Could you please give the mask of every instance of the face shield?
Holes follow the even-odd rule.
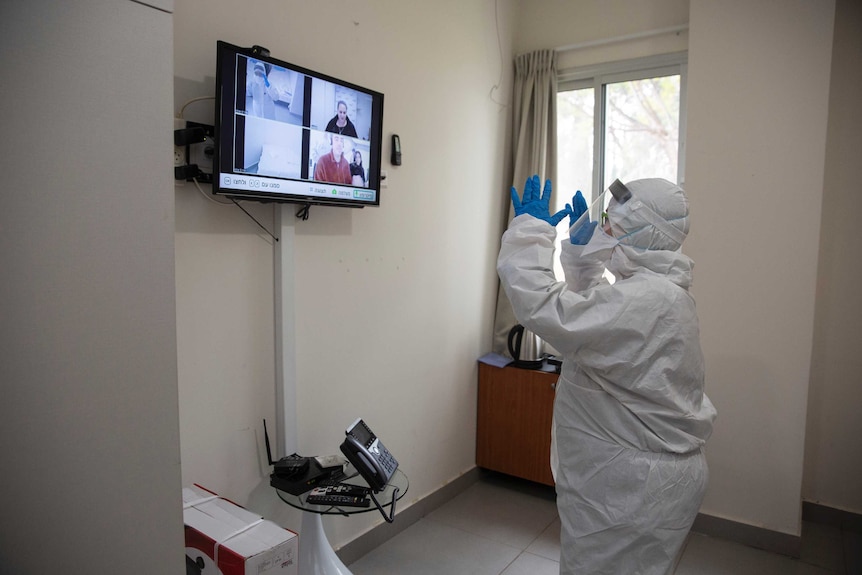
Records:
[[[660,179],[644,179],[632,181],[628,185],[616,180],[593,201],[588,208],[569,229],[570,235],[583,234],[593,243],[598,242],[599,230],[603,225],[605,234],[614,236],[613,242],[648,250],[678,250],[687,236],[689,224],[688,217],[688,203],[682,188],[666,180]],[[609,245],[608,238],[604,238],[603,244]]]
[[[676,251],[680,249],[689,231],[689,210],[687,198],[681,187],[667,180],[655,178],[630,181],[626,186],[632,196],[625,202],[611,200],[607,209],[609,222],[614,235],[621,244],[644,250],[659,250]]]
[[[613,183],[594,199],[586,211],[569,227],[569,236],[574,237],[579,236],[589,238],[593,236],[596,227],[604,227],[606,233],[610,236],[610,231],[605,227],[608,221],[608,209],[612,201],[618,204],[624,204],[633,196],[628,188],[617,179]]]

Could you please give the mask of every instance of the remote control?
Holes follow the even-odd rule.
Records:
[[[348,484],[340,484],[326,487],[326,494],[337,495],[364,496],[369,493],[370,489],[366,487]]]
[[[349,484],[334,484],[332,485],[320,485],[316,487],[311,491],[310,495],[337,495],[360,496],[365,496],[370,492],[370,488]]]
[[[320,505],[325,505],[351,507],[370,507],[370,500],[364,496],[341,495],[329,494],[309,494],[306,500],[309,503]]]

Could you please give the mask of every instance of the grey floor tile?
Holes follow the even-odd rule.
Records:
[[[542,534],[527,547],[526,552],[559,562],[560,556],[560,533],[561,525],[558,517],[545,530]]]
[[[498,575],[519,556],[520,549],[498,543],[487,538],[436,522],[422,519],[349,566],[354,575],[389,575],[398,574],[421,575],[461,574],[480,575]]]
[[[825,568],[831,572],[844,574],[844,562],[842,536],[840,528],[833,526],[819,523],[803,522],[802,529],[802,543],[800,557],[802,562]]]
[[[798,560],[735,543],[698,534],[691,534],[680,562],[674,575],[834,575],[828,569],[808,564]]]
[[[689,532],[683,545],[674,561],[674,565],[671,573],[675,574],[678,567],[684,555],[685,549],[687,547],[688,543],[692,536],[692,532]]]
[[[503,571],[501,575],[559,575],[559,563],[555,561],[536,555],[530,553],[524,552],[508,567]]]
[[[539,498],[529,493],[522,493],[505,486],[481,480],[427,516],[428,520],[437,522],[488,538],[494,541],[524,550],[557,519],[556,503],[552,500]]]
[[[843,530],[842,536],[846,575],[862,575],[862,533],[854,531]]]

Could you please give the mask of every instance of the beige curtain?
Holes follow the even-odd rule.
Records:
[[[544,183],[545,179],[556,180],[556,95],[557,89],[556,58],[554,50],[541,50],[516,57],[513,102],[513,159],[514,171],[512,184],[521,193],[526,179],[534,174],[538,174]],[[511,306],[503,290],[499,286],[494,328],[493,351],[508,355],[507,341],[508,333],[517,323]],[[507,222],[515,215],[509,202],[509,216]],[[506,198],[510,197],[507,189]],[[555,205],[552,198],[551,206]]]

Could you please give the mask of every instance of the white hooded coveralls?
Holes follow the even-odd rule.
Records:
[[[612,286],[601,278],[605,262],[594,256],[580,257],[584,247],[564,241],[561,256],[567,283],[557,282],[552,271],[555,229],[545,221],[524,214],[513,219],[503,237],[497,268],[518,321],[551,344],[564,358],[556,392],[551,456],[561,525],[561,573],[565,575],[669,574],[701,504],[709,474],[701,448],[711,433],[716,411],[704,392],[704,369],[695,304],[689,292],[693,262],[679,251],[679,233],[673,241],[654,226],[656,214],[680,230],[682,239],[688,230],[688,205],[681,188],[664,180],[641,180],[628,184],[634,198],[621,206],[613,202],[607,213],[619,242],[607,266],[617,280]],[[637,208],[649,207],[651,213],[646,220]]]

